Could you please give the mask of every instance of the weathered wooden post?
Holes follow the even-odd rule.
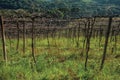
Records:
[[[47,28],[46,32],[47,30],[46,34],[45,32],[47,38],[48,48],[50,48],[49,36],[49,30],[50,32],[49,28],[51,24],[51,22],[49,22]]]
[[[17,52],[19,48],[19,41],[20,37],[19,39],[20,35],[19,26],[19,22],[17,20],[16,24],[17,28],[17,44],[16,48]]]
[[[25,42],[26,39],[26,35],[25,37],[26,31],[25,26],[25,22],[23,20],[23,52],[25,55],[25,48],[26,40]]]
[[[106,38],[105,41],[104,49],[103,53],[102,60],[100,68],[101,71],[103,68],[103,66],[105,61],[107,49],[109,37],[111,28],[112,22],[112,17],[109,17],[109,21],[107,30],[105,38]]]
[[[3,19],[1,15],[0,17],[0,21],[1,31],[2,41],[3,53],[4,60],[7,62],[7,55],[6,48],[5,35],[3,23]]]
[[[34,46],[34,40],[35,36],[34,38],[35,34],[34,36],[35,30],[34,32],[35,28],[34,24],[35,18],[33,16],[32,21],[32,46],[31,44],[32,51],[32,55],[34,63],[36,63],[35,55]]]

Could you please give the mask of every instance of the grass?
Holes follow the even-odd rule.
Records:
[[[117,42],[117,48],[116,53],[111,53],[111,49],[114,42],[109,43],[108,52],[107,50],[107,55],[103,70],[101,71],[99,71],[99,69],[101,61],[104,45],[104,37],[101,43],[100,48],[98,44],[98,39],[91,38],[91,48],[89,54],[88,67],[87,65],[88,69],[87,71],[84,70],[85,54],[81,57],[80,55],[82,48],[83,42],[83,38],[80,38],[79,45],[77,48],[76,43],[74,40],[66,38],[59,38],[61,39],[56,38],[52,39],[53,38],[49,38],[50,43],[50,47],[48,47],[47,40],[48,39],[38,39],[37,37],[35,44],[35,50],[36,64],[33,63],[33,61],[31,53],[31,39],[27,38],[26,43],[26,52],[27,53],[23,54],[22,49],[22,39],[20,39],[20,44],[18,52],[16,50],[16,46],[17,40],[15,39],[11,39],[11,48],[10,45],[8,38],[6,42],[6,44],[8,56],[8,61],[6,65],[3,60],[2,50],[2,46],[0,46],[0,80],[120,80],[120,58],[115,58],[116,55],[120,55],[120,42]],[[1,41],[0,44],[1,45],[2,45]],[[118,38],[119,40],[119,35]]]

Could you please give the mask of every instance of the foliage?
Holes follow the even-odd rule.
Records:
[[[71,0],[18,0],[20,1],[12,0],[1,0],[0,3],[0,9],[14,9],[12,10],[20,9],[24,9],[30,12],[30,13],[35,12],[40,12],[45,13],[49,12],[52,13],[51,16],[56,14],[60,18],[62,16],[64,16],[64,18],[71,17],[77,18],[83,16],[88,16],[109,15],[114,15],[118,14],[119,16],[120,12],[120,1],[118,0],[75,0],[77,1]]]

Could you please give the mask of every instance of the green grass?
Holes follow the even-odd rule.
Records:
[[[26,51],[25,55],[22,51],[23,48],[21,47],[23,46],[22,39],[20,39],[20,44],[18,52],[16,50],[16,46],[17,40],[15,39],[11,39],[11,48],[10,45],[8,38],[6,42],[6,44],[8,56],[8,61],[6,65],[4,61],[3,62],[2,47],[2,46],[0,46],[0,75],[0,80],[120,80],[120,58],[115,58],[116,55],[120,55],[120,42],[117,42],[117,48],[116,53],[111,53],[111,49],[114,42],[109,43],[107,54],[103,70],[101,71],[99,71],[103,51],[104,47],[104,37],[101,43],[100,47],[99,48],[98,39],[91,38],[91,46],[89,54],[88,67],[87,65],[88,70],[86,72],[84,69],[85,55],[85,51],[84,49],[84,54],[81,58],[80,54],[82,50],[83,40],[83,38],[81,37],[79,42],[79,46],[76,46],[76,42],[74,40],[66,38],[59,38],[61,39],[56,38],[52,39],[53,38],[49,38],[50,45],[48,48],[47,39],[36,39],[35,46],[35,50],[36,64],[33,63],[33,61],[31,53],[31,39],[29,38],[27,38],[26,43]],[[0,39],[0,44],[1,45],[2,45],[1,41]],[[120,39],[118,35],[118,40]]]

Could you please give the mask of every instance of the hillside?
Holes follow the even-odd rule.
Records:
[[[0,0],[0,8],[1,10],[6,9],[11,9],[13,10],[22,9],[26,10],[30,12],[44,12],[51,15],[51,14],[53,15],[65,17],[74,17],[87,16],[104,15],[117,15],[115,14],[119,15],[120,13],[120,1],[118,0],[113,0],[115,1],[111,0],[19,0],[21,1],[15,0]],[[77,15],[74,15],[75,14]]]

